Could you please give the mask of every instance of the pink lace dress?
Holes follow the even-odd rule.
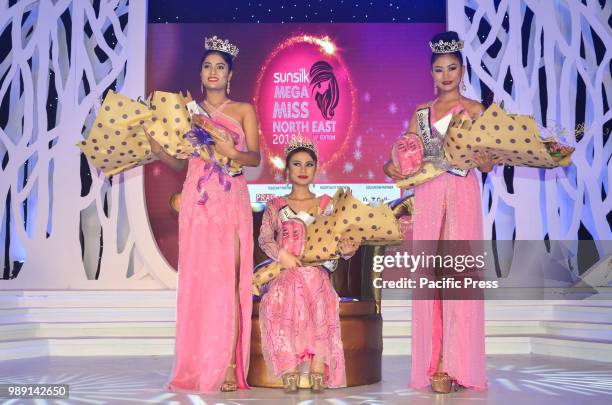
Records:
[[[485,390],[487,385],[485,354],[484,313],[484,300],[440,300],[438,296],[431,299],[413,296],[412,311],[412,361],[410,386],[419,389],[427,387],[429,383],[429,377],[436,371],[438,358],[442,353],[443,363],[442,370],[461,385],[477,390]],[[483,234],[482,209],[480,191],[475,170],[470,170],[465,178],[447,172],[425,183],[415,187],[415,194],[412,236],[414,240],[432,241],[441,240],[482,240]],[[454,113],[462,111],[464,107],[460,103],[449,112]],[[431,123],[435,122],[433,107],[431,109]],[[403,237],[411,237],[408,232]]]
[[[280,275],[270,282],[268,290],[262,298],[260,306],[260,324],[264,357],[269,368],[276,377],[316,356],[322,359],[326,365],[327,386],[332,387],[346,386],[344,355],[340,332],[339,311],[339,298],[332,285],[327,270],[322,267],[297,267],[284,270]],[[281,248],[281,236],[282,222],[279,210],[288,208],[286,199],[279,197],[270,201],[264,214],[259,237],[260,248],[271,258],[277,261]],[[321,198],[320,211],[324,211],[329,204],[330,197],[325,195]]]
[[[176,323],[175,362],[168,388],[175,391],[201,392],[219,390],[225,378],[226,370],[231,363],[233,338],[238,333],[236,349],[236,373],[239,388],[248,388],[246,381],[248,366],[251,330],[253,246],[252,213],[247,186],[244,176],[228,177],[232,187],[226,192],[215,173],[203,184],[210,197],[203,206],[196,202],[201,198],[197,191],[198,180],[206,173],[205,162],[199,158],[191,158],[188,163],[188,172],[183,186],[179,218],[179,258]],[[240,124],[222,112],[222,106],[211,114],[213,120],[238,134],[237,149],[246,150],[245,134]],[[234,257],[234,246],[236,238],[241,246],[239,258]],[[238,311],[239,326],[237,331],[234,325],[236,306]],[[235,287],[238,283],[239,301],[235,300]],[[237,259],[240,263],[237,281],[236,266]]]

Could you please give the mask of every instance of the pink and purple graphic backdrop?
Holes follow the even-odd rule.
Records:
[[[261,67],[259,72],[253,99],[260,120],[262,151],[264,155],[264,172],[257,178],[257,182],[278,182],[282,177],[282,162],[284,158],[284,148],[293,138],[300,137],[314,140],[317,144],[319,156],[319,170],[323,173],[328,173],[327,169],[345,154],[353,133],[356,115],[356,97],[349,67],[345,64],[339,51],[331,38],[327,36],[314,36],[306,34],[297,34],[282,41],[269,56]]]
[[[200,63],[204,50],[204,37],[215,35],[228,39],[239,47],[240,52],[235,61],[231,90],[231,99],[252,102],[256,107],[261,129],[262,166],[246,171],[247,181],[255,188],[284,183],[284,177],[279,165],[285,144],[298,133],[317,139],[320,154],[321,166],[316,180],[318,184],[348,184],[354,187],[391,182],[382,171],[382,166],[389,157],[392,142],[405,129],[416,106],[433,98],[433,86],[430,74],[430,52],[428,41],[435,33],[445,30],[445,25],[437,23],[385,24],[149,24],[147,54],[147,90],[182,91],[189,90],[195,99],[201,100],[199,77]],[[171,263],[176,264],[176,217],[171,214],[167,203],[172,193],[180,191],[183,175],[174,173],[158,162],[145,166],[145,186],[150,220],[159,245]],[[325,62],[331,69],[320,63],[319,69],[311,70],[317,62]],[[317,83],[310,73],[321,73]],[[252,200],[259,200],[259,194],[253,193]],[[322,106],[317,105],[317,94]]]

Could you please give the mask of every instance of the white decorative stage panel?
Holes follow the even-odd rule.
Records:
[[[0,129],[0,155],[2,159],[0,178],[1,257],[4,268],[4,279],[0,284],[1,289],[163,289],[176,287],[176,274],[159,252],[150,230],[144,200],[142,167],[109,180],[90,166],[75,145],[86,138],[102,98],[110,88],[135,98],[144,94],[146,34],[146,1],[76,1],[24,0],[7,7],[7,1],[1,5],[0,34],[12,40],[12,47],[0,58],[0,101],[9,108]]]
[[[447,17],[449,29],[456,31],[465,42],[464,55],[467,60],[467,96],[487,103],[501,101],[509,112],[533,115],[539,123],[560,134],[565,131],[569,142],[576,146],[570,167],[550,170],[519,167],[497,167],[484,184],[485,230],[487,238],[494,234],[498,239],[551,240],[567,240],[582,239],[611,240],[612,236],[609,219],[612,208],[612,200],[609,196],[612,146],[609,136],[612,129],[612,81],[610,69],[612,36],[609,23],[612,10],[612,3],[595,0],[576,1],[572,0],[543,1],[539,0],[460,0],[448,2]],[[584,127],[584,133],[573,139],[573,132]]]

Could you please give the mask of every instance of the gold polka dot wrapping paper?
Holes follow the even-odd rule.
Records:
[[[150,162],[156,160],[155,155],[151,153],[150,143],[144,131],[146,127],[152,124],[153,112],[140,102],[132,100],[128,97],[110,90],[107,94],[90,131],[88,138],[77,145],[85,155],[91,164],[99,169],[108,177]]]
[[[184,135],[191,130],[191,118],[186,104],[192,100],[189,94],[155,91],[151,97],[150,107],[111,90],[107,94],[92,126],[88,138],[77,145],[83,152],[91,164],[101,170],[108,177],[158,159],[151,151],[151,146],[145,131],[160,144],[169,155],[179,159],[186,159],[193,155],[195,147]],[[229,168],[230,173],[235,174],[240,173],[242,169],[240,165],[232,161]],[[215,156],[221,164],[225,164],[228,159],[215,152]],[[209,159],[207,152],[203,148],[200,152],[203,159]]]
[[[321,263],[327,260],[339,258],[338,243],[341,239],[346,238],[361,243],[365,241],[399,240],[401,237],[399,224],[392,211],[385,203],[377,207],[371,207],[364,204],[353,196],[350,190],[339,188],[332,200],[333,208],[331,215],[319,215],[312,224],[307,227],[306,242],[302,263]]]
[[[186,159],[193,155],[195,148],[191,142],[184,135],[191,130],[191,118],[186,105],[192,100],[189,94],[185,96],[181,93],[173,93],[160,91],[156,91],[152,94],[150,104],[154,115],[152,119],[153,123],[147,130],[149,134],[153,138],[160,144],[169,155],[179,159]]]
[[[261,288],[267,283],[271,281],[279,275],[282,271],[280,263],[275,261],[269,263],[257,268],[254,273],[253,278],[253,286],[252,291],[253,295],[259,296],[261,293]]]
[[[468,169],[477,167],[474,157],[480,152],[487,152],[500,164],[531,167],[550,168],[561,166],[568,166],[571,162],[571,154],[574,148],[566,148],[563,155],[554,158],[549,152],[549,147],[558,141],[553,137],[542,141],[539,128],[534,118],[528,115],[508,114],[498,105],[494,103],[481,116],[474,120],[470,119],[463,114],[457,114],[453,116],[446,135],[444,147],[445,151],[445,156],[449,163],[460,169]]]

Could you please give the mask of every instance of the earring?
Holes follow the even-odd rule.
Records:
[[[200,86],[201,90],[201,93],[204,94],[204,91],[203,84],[202,82]]]
[[[227,93],[229,96],[230,92],[230,81],[228,81],[227,84]]]
[[[463,80],[462,78],[461,83],[461,89],[464,93],[467,89],[467,88],[464,81]]]
[[[433,92],[434,90],[434,95],[436,95],[437,97],[438,93],[438,89],[436,85],[434,83],[434,88]]]

